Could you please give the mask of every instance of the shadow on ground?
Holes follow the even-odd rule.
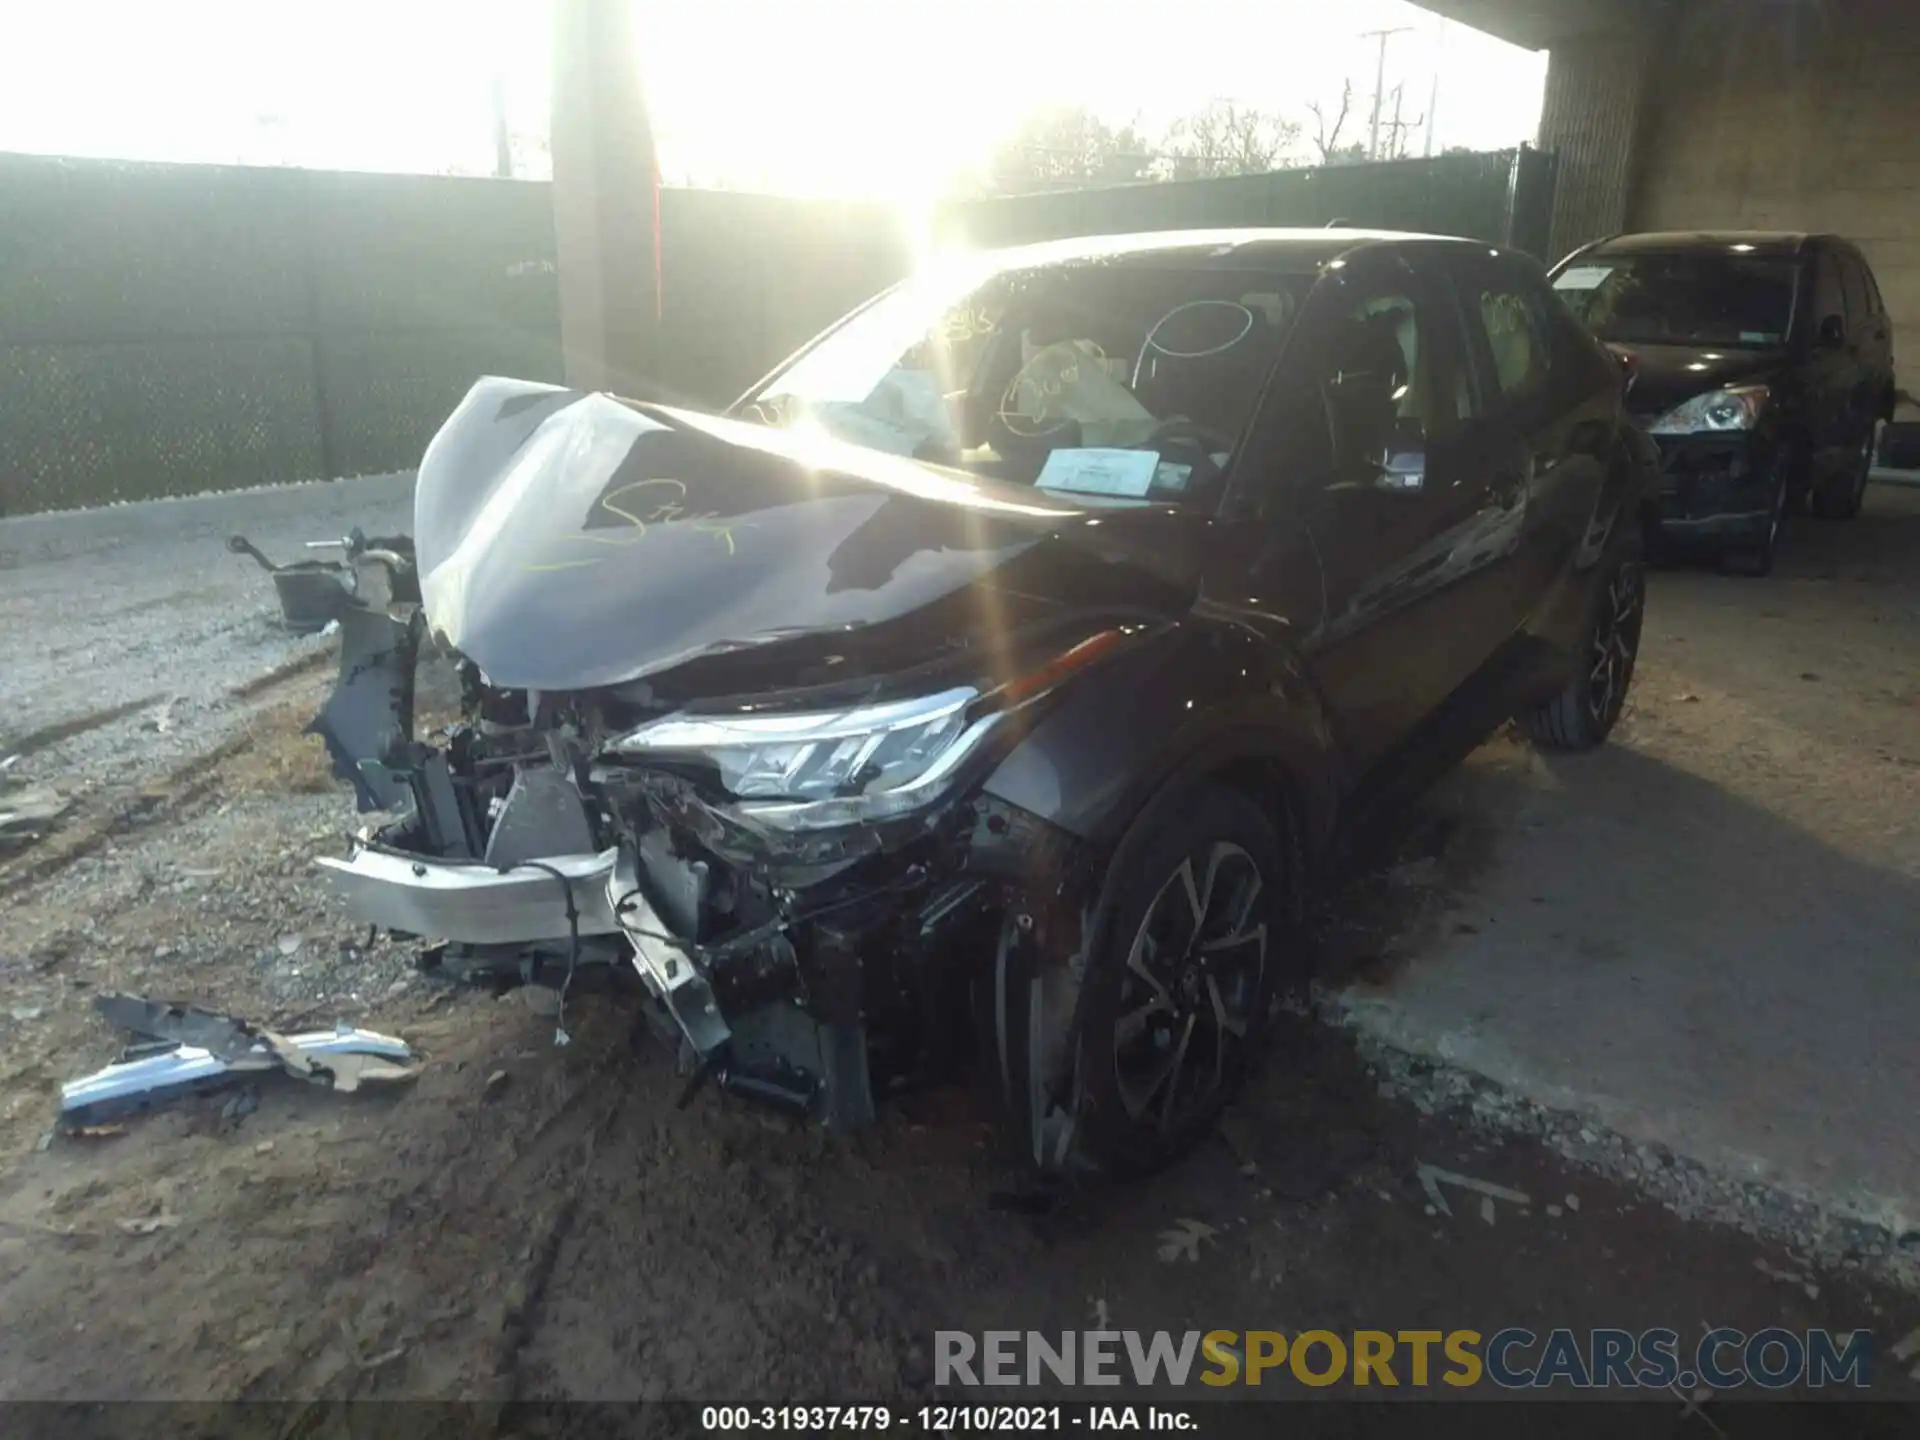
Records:
[[[1920,1081],[1920,966],[1920,609],[1920,496],[1875,497],[1875,506],[1854,526],[1797,525],[1791,564],[1758,584],[1685,571],[1655,576],[1634,711],[1612,745],[1590,755],[1543,757],[1506,740],[1483,748],[1421,803],[1428,825],[1471,841],[1466,859],[1432,861],[1400,951],[1389,940],[1335,946],[1350,1012],[1376,1037],[1487,1076],[1539,1102],[1595,1116],[1636,1139],[1664,1144],[1741,1178],[1763,1178],[1902,1229],[1920,1212],[1920,1122],[1909,1101]]]

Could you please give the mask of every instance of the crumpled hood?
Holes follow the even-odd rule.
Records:
[[[435,635],[479,666],[491,685],[552,691],[598,688],[635,680],[707,654],[895,620],[984,580],[1040,545],[1062,540],[1166,581],[1191,579],[1190,549],[1142,530],[1191,530],[1166,512],[1091,510],[1026,487],[994,484],[861,448],[725,419],[520,381],[486,378],[477,383],[431,444],[421,466],[415,496],[415,535],[425,612]]]
[[[1661,415],[1694,396],[1735,384],[1767,381],[1783,367],[1789,357],[1784,349],[1742,349],[1607,342],[1609,349],[1632,360],[1636,380],[1626,400],[1631,413],[1650,416]]]

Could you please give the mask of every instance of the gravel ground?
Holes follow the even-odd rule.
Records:
[[[406,478],[382,477],[0,521],[0,680],[7,706],[0,723],[0,758],[20,754],[8,777],[79,793],[134,781],[200,754],[223,737],[250,708],[235,690],[280,667],[325,653],[324,642],[292,636],[282,626],[273,581],[250,560],[226,551],[225,537],[241,531],[280,564],[307,557],[304,542],[342,535],[356,523],[373,534],[411,530],[411,487]]]
[[[43,868],[0,875],[0,1242],[0,1398],[690,1398],[916,1402],[929,1396],[935,1328],[1477,1328],[1668,1324],[1690,1337],[1710,1325],[1867,1328],[1891,1341],[1920,1327],[1920,1301],[1897,1287],[1899,1237],[1844,1237],[1766,1218],[1764,1194],[1735,1205],[1685,1163],[1439,1066],[1356,1044],[1336,1028],[1293,1017],[1270,1064],[1209,1145],[1147,1183],[1075,1196],[1057,1215],[1029,1220],[996,1206],[1006,1180],[966,1089],[938,1090],[890,1104],[873,1134],[835,1141],[708,1090],[683,1109],[669,1062],[610,997],[575,996],[562,1049],[541,992],[481,993],[414,970],[408,948],[368,940],[311,880],[312,855],[338,852],[352,809],[301,726],[329,683],[323,671],[296,672],[236,700],[231,687],[284,656],[267,629],[216,640],[228,702],[190,710],[193,744],[218,746],[197,768],[142,755],[159,733],[121,722],[42,750],[108,785],[141,771],[140,804],[87,812],[92,843],[64,852],[69,827],[42,843]],[[90,1006],[107,989],[192,1000],[292,1028],[347,1018],[408,1037],[425,1061],[419,1081],[399,1092],[341,1096],[273,1080],[179,1104],[103,1135],[48,1137],[60,1082],[110,1059],[116,1043]],[[1418,807],[1336,896],[1315,940],[1333,974],[1415,964],[1458,893],[1499,851],[1457,786]],[[91,588],[143,564],[124,544],[17,562],[0,580],[0,606],[22,615],[15,583],[45,584],[35,645],[60,646],[51,565]],[[1416,1177],[1429,1164],[1498,1184],[1527,1199],[1438,1211]],[[273,601],[262,576],[221,550],[203,563],[236,565],[264,623]],[[1794,1434],[1880,1433],[1806,1411]],[[165,621],[132,659],[167,675]],[[1888,1366],[1875,1395],[1920,1399],[1920,1385]],[[226,531],[219,526],[168,549],[178,568]]]
[[[27,891],[0,921],[0,1398],[804,1399],[915,1404],[929,1398],[935,1328],[1478,1328],[1619,1325],[1866,1328],[1896,1338],[1920,1324],[1920,1305],[1870,1277],[1718,1224],[1683,1221],[1630,1185],[1584,1170],[1533,1139],[1492,1130],[1441,1104],[1396,1056],[1373,1067],[1335,1030],[1292,1017],[1272,1062],[1211,1142],[1178,1168],[1138,1185],[1083,1194],[1041,1220],[1005,1213],[994,1202],[1007,1181],[966,1089],[925,1092],[889,1105],[874,1133],[836,1141],[708,1090],[683,1110],[669,1060],[607,996],[570,1001],[565,1049],[536,993],[493,995],[414,972],[402,947],[367,947],[305,878],[308,855],[335,848],[348,806],[326,783],[314,742],[264,718],[167,825],[138,827]],[[273,1080],[169,1107],[112,1133],[43,1142],[60,1081],[108,1059],[114,1044],[89,1002],[107,988],[191,999],[291,1026],[348,1018],[408,1037],[425,1060],[419,1081],[399,1093],[340,1096]],[[1415,817],[1405,844],[1355,880],[1329,916],[1329,930],[1390,926],[1380,895],[1396,891],[1400,922],[1419,910],[1432,842],[1451,832],[1445,813]],[[1524,1194],[1484,1216],[1471,1201],[1439,1214],[1416,1176],[1429,1164]],[[318,675],[293,681],[266,714],[296,716],[322,687]],[[1875,1393],[1920,1398],[1896,1371]]]

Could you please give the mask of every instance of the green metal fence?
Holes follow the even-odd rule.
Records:
[[[715,406],[731,402],[773,366],[843,314],[906,275],[914,261],[899,214],[885,205],[795,199],[733,192],[668,189],[661,196],[661,331],[653,367],[664,389]]]
[[[1084,235],[1221,227],[1276,226],[1320,227],[1338,219],[1357,226],[1479,238],[1540,253],[1545,248],[1553,185],[1552,157],[1526,147],[1515,151],[1451,155],[1427,159],[1282,171],[1259,175],[1001,197],[948,205],[937,215],[936,232],[944,241],[991,246]]]
[[[545,184],[479,179],[157,164],[0,155],[0,513],[17,513],[411,467],[457,398],[482,373],[560,380],[559,308],[549,192]],[[662,194],[662,313],[654,364],[662,393],[721,405],[834,318],[909,272],[913,256],[898,218],[886,207],[671,189]],[[945,206],[935,221],[939,237],[986,246],[1093,233],[1218,226],[1319,225],[1338,218],[1362,225],[1467,235],[1539,250],[1544,244],[1553,182],[1550,157],[1524,151],[995,199]]]
[[[0,155],[0,513],[17,513],[411,467],[459,396],[483,373],[560,380],[559,305],[549,186],[500,180],[139,163]],[[900,227],[885,207],[670,189],[662,195],[663,305],[656,363],[661,392],[722,404],[832,319],[907,273],[911,259]]]
[[[399,468],[414,463],[434,427],[477,375],[493,369],[548,379],[560,375],[557,289],[546,187],[480,180],[0,156],[0,505],[12,513]]]

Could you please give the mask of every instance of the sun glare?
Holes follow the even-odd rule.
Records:
[[[1039,107],[1081,108],[1111,127],[1133,126],[1149,145],[1216,100],[1227,99],[1302,125],[1287,160],[1310,161],[1308,105],[1336,106],[1349,82],[1355,98],[1345,138],[1364,139],[1377,56],[1363,30],[1405,25],[1389,53],[1387,114],[1399,114],[1414,154],[1431,147],[1502,148],[1533,137],[1544,78],[1544,58],[1452,25],[1399,0],[1184,0],[1177,6],[1091,4],[1091,0],[843,0],[809,9],[771,0],[633,1],[635,43],[665,183],[892,202],[918,225],[939,198],[980,179],[993,152]],[[484,174],[495,168],[494,85],[503,81],[517,175],[545,178],[553,0],[337,0],[325,7],[259,4],[257,0],[72,0],[18,8],[0,55],[0,150],[189,161]]]

